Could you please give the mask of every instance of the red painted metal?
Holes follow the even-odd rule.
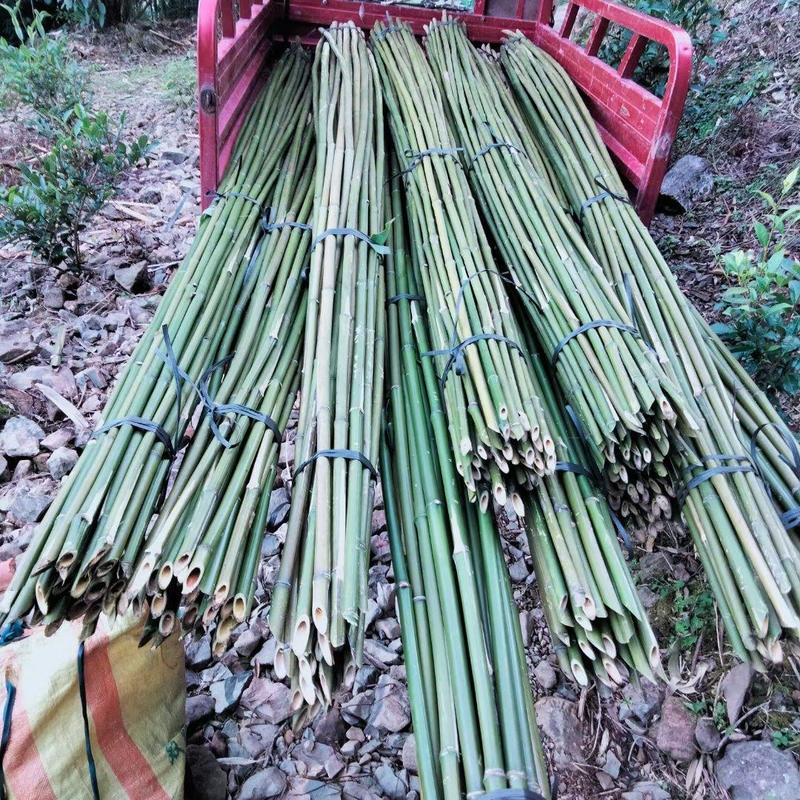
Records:
[[[692,49],[690,38],[682,29],[607,0],[568,0],[558,31],[553,24],[553,0],[475,0],[474,12],[459,12],[473,42],[499,44],[509,28],[519,30],[561,63],[584,96],[603,139],[633,191],[637,210],[646,223],[651,219],[688,90],[691,71]],[[246,113],[266,77],[273,49],[295,35],[312,42],[316,27],[350,19],[365,29],[386,16],[387,6],[364,0],[237,0],[200,0],[198,12],[198,85],[200,89],[200,160],[203,206],[207,205],[221,178]],[[670,66],[663,98],[659,98],[631,80],[646,44],[652,40],[667,50]],[[611,25],[631,31],[633,36],[618,66],[610,66],[596,56]],[[426,23],[439,16],[442,10],[392,4],[391,14],[408,22],[420,36]],[[570,38],[581,11],[596,15],[585,47]]]

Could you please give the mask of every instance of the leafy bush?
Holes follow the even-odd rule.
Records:
[[[164,92],[167,98],[176,108],[183,109],[192,107],[195,103],[196,97],[196,79],[195,62],[193,57],[188,56],[170,61],[167,65],[164,72]]]
[[[710,44],[724,40],[726,35],[723,29],[723,17],[720,9],[713,0],[626,0],[628,5],[643,13],[669,21],[681,27],[689,33],[694,43],[696,58],[702,57]],[[641,83],[659,95],[663,95],[669,68],[668,54],[663,46],[649,42],[642,54],[634,77]],[[604,40],[600,55],[605,62],[615,65],[619,63],[630,41],[631,32],[612,27]]]
[[[788,253],[789,232],[800,219],[800,204],[786,204],[786,198],[793,190],[800,172],[799,166],[785,178],[779,198],[758,190],[768,212],[764,222],[754,222],[754,233],[759,247],[755,250],[736,250],[723,255],[722,264],[725,274],[736,283],[725,291],[718,306],[727,320],[713,326],[757,382],[770,392],[783,391],[793,395],[800,390],[800,261]]]
[[[116,183],[123,171],[139,162],[147,153],[150,144],[144,136],[129,144],[120,141],[119,132],[114,130],[107,114],[91,112],[77,104],[64,118],[62,129],[54,139],[51,149],[35,167],[20,164],[21,181],[17,186],[0,187],[0,240],[29,242],[33,250],[53,265],[67,262],[75,268],[81,265],[80,236],[88,220],[114,195]]]
[[[105,26],[107,8],[103,0],[58,0],[61,9],[64,15],[70,23],[86,28],[94,27],[101,28]]]
[[[88,77],[85,70],[75,60],[68,49],[66,38],[62,36],[49,36],[45,30],[46,12],[36,11],[31,22],[25,25],[20,14],[20,3],[15,6],[0,5],[8,13],[18,41],[13,44],[0,37],[0,107],[5,109],[20,105],[27,107],[34,115],[33,119],[36,127],[48,130],[52,117],[59,118],[75,106],[86,102],[88,94]]]
[[[65,264],[75,268],[81,267],[80,237],[89,219],[114,195],[117,182],[124,171],[146,157],[150,146],[146,136],[127,143],[122,140],[124,117],[114,121],[105,113],[91,110],[85,71],[73,59],[64,41],[50,37],[44,31],[44,13],[36,12],[29,26],[20,24],[19,7],[4,6],[11,16],[21,46],[15,47],[0,39],[0,100],[5,106],[20,105],[28,120],[47,145],[46,153],[31,164],[24,161],[16,165],[19,177],[16,185],[0,186],[0,241],[28,242],[32,250],[53,265]]]

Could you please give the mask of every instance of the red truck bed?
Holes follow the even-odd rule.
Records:
[[[553,27],[553,0],[474,0],[473,11],[455,12],[465,21],[471,39],[477,43],[501,43],[504,31],[518,29],[560,62],[583,94],[604,140],[622,173],[632,187],[637,210],[646,223],[652,217],[671,148],[683,109],[691,75],[692,47],[688,34],[678,27],[607,0],[569,0],[559,31]],[[441,8],[347,0],[266,0],[262,3],[245,0],[200,0],[198,14],[198,65],[201,189],[204,208],[209,202],[228,161],[245,114],[266,77],[272,50],[297,35],[312,42],[315,29],[333,22],[351,20],[366,29],[388,14],[409,22],[419,35],[427,22],[443,13]],[[669,59],[669,74],[662,99],[631,80],[639,60],[649,41],[665,46]],[[620,64],[614,68],[596,57],[610,24],[633,32]],[[595,16],[585,47],[570,38],[581,7]]]

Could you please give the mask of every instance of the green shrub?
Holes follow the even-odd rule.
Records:
[[[196,99],[196,69],[194,57],[186,56],[168,62],[164,72],[164,93],[167,98],[176,108],[185,109],[194,106]]]
[[[800,204],[787,204],[786,199],[795,187],[800,170],[798,166],[787,176],[778,199],[764,191],[758,191],[767,212],[765,219],[754,223],[754,233],[759,246],[754,250],[736,250],[722,256],[722,265],[726,275],[735,284],[725,291],[718,306],[727,321],[712,326],[758,383],[769,392],[781,391],[794,394],[800,391],[800,261],[788,252],[790,232],[800,218]]]

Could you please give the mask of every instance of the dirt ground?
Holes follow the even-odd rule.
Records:
[[[145,326],[169,277],[191,243],[199,211],[197,123],[185,69],[194,47],[192,22],[177,22],[150,29],[137,25],[74,38],[75,51],[91,66],[97,107],[125,113],[127,129],[158,142],[149,163],[126,176],[118,195],[93,222],[86,236],[87,269],[79,282],[36,264],[24,249],[0,247],[0,298],[4,336],[28,334],[36,346],[27,357],[0,366],[3,411],[35,418],[49,435],[70,425],[43,395],[10,378],[59,356],[56,386],[92,428],[111,383]],[[647,603],[669,667],[670,687],[658,689],[633,685],[617,693],[596,685],[581,691],[562,677],[544,681],[537,665],[555,660],[538,601],[525,538],[509,527],[506,538],[508,562],[524,565],[514,573],[514,595],[520,607],[533,688],[539,702],[566,704],[579,722],[583,746],[564,761],[547,742],[562,800],[605,798],[640,800],[663,798],[727,798],[713,775],[721,744],[678,761],[656,743],[652,726],[679,683],[681,704],[689,713],[676,722],[675,736],[693,737],[698,720],[710,720],[728,741],[762,739],[789,754],[800,748],[800,681],[794,656],[772,675],[755,677],[732,722],[721,683],[737,663],[725,649],[720,624],[687,536],[678,528],[660,537],[653,552],[637,551],[631,564],[647,591]],[[762,209],[754,188],[774,191],[800,157],[800,11],[795,2],[725,3],[727,17],[738,20],[728,40],[712,47],[700,68],[673,156],[700,155],[711,161],[716,189],[681,216],[657,215],[652,230],[689,296],[709,319],[717,319],[716,303],[726,284],[718,259],[726,250],[754,245],[751,220]],[[310,738],[283,726],[262,734],[272,741],[255,755],[248,749],[249,722],[231,710],[219,715],[204,703],[219,675],[195,649],[188,656],[188,685],[194,711],[189,726],[190,797],[212,800],[203,767],[222,779],[235,799],[253,768],[236,762],[249,757],[262,768],[279,763],[284,772],[282,792],[291,797],[388,797],[385,767],[410,800],[418,787],[406,743],[409,729],[386,733],[377,747],[346,747],[358,738],[345,694],[334,709],[345,717],[325,721],[343,733],[326,739],[318,721]],[[269,632],[251,627],[246,644],[237,641],[222,667],[232,674],[255,663],[268,670]],[[44,493],[56,489],[40,462],[2,474],[0,509],[5,512],[22,482]],[[13,162],[20,154],[20,128],[13,119],[0,120],[0,176],[13,180]],[[367,692],[381,681],[403,688],[403,667],[395,662],[375,665],[364,679]],[[0,528],[0,547],[6,555],[18,552],[32,528],[4,521]],[[116,271],[138,265],[142,277],[134,292],[123,291],[115,278]],[[388,574],[388,556],[378,539],[370,592]],[[782,398],[782,408],[795,423],[800,417],[800,399]],[[687,647],[676,626],[688,622],[696,634]],[[329,781],[320,765],[332,758],[342,763]],[[198,750],[210,750],[221,762],[208,766]],[[394,609],[382,610],[390,622]]]

